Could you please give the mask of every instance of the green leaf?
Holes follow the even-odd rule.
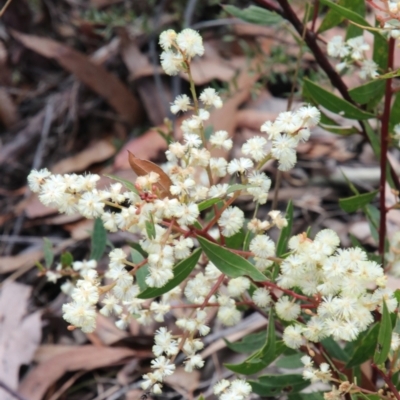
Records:
[[[340,125],[335,121],[327,116],[325,113],[320,110],[321,116],[320,122],[319,125],[326,130],[335,134],[346,136],[349,135],[356,133],[360,133],[360,132],[356,127],[349,125]],[[309,97],[309,101],[313,103],[313,101],[310,95]],[[306,91],[303,90],[303,96],[305,96],[306,92]]]
[[[374,80],[357,87],[350,90],[349,94],[354,101],[360,104],[366,104],[372,101],[377,104],[383,96],[385,92],[385,82],[378,80]]]
[[[313,392],[311,393],[297,393],[289,394],[288,396],[288,400],[324,400],[324,397],[323,393],[319,392]]]
[[[203,201],[198,204],[198,208],[200,212],[212,206],[222,200],[219,198],[212,198]]]
[[[61,255],[60,260],[60,261],[63,267],[67,267],[72,265],[73,261],[73,257],[71,253],[69,252],[65,252]]]
[[[398,303],[400,303],[400,289],[396,289],[394,293],[394,295]],[[400,333],[399,331],[398,333]]]
[[[303,356],[302,352],[290,355],[281,357],[276,361],[275,365],[280,368],[290,369],[303,368],[304,364],[300,361]]]
[[[245,190],[249,188],[256,187],[257,187],[257,185],[243,184],[233,184],[228,187],[226,194],[230,194],[236,192],[236,191]]]
[[[196,249],[189,257],[179,262],[173,269],[174,277],[169,281],[163,287],[159,288],[148,288],[141,292],[137,297],[141,299],[148,299],[157,297],[163,294],[168,292],[177,286],[181,283],[188,277],[195,267],[200,257],[201,253],[201,249]]]
[[[318,30],[318,34],[323,32],[339,25],[345,18],[345,17],[336,11],[332,9],[330,9],[327,13]],[[353,7],[357,5],[357,0],[339,0],[338,4],[348,9],[356,11]]]
[[[250,375],[258,372],[265,368],[285,351],[286,347],[282,341],[277,343],[276,342],[276,338],[274,320],[273,315],[271,309],[270,314],[269,323],[267,333],[267,339],[263,347],[259,350],[253,354],[240,364],[224,364],[227,368],[237,373],[246,375]]]
[[[44,242],[43,248],[45,264],[48,269],[52,266],[54,259],[53,246],[52,242],[48,239],[47,238],[43,238]]]
[[[225,245],[230,249],[239,249],[243,248],[246,234],[245,233],[243,229],[241,229],[241,230],[232,236],[228,237],[225,238]]]
[[[353,119],[362,120],[372,118],[375,116],[370,113],[363,111],[347,101],[336,96],[329,91],[322,88],[316,84],[305,78],[304,82],[304,86],[309,94],[312,98],[315,103],[321,105],[327,109],[342,116],[346,118]]]
[[[345,0],[345,1],[338,3],[342,6],[346,8],[350,9],[362,17],[364,17],[366,9],[364,0]],[[363,36],[363,29],[359,27],[352,24],[349,24],[346,34],[346,40],[359,36]]]
[[[346,369],[352,368],[360,365],[371,358],[374,354],[377,342],[379,330],[379,324],[374,324],[368,331],[364,332],[358,337],[356,346],[354,351],[346,365]]]
[[[94,226],[91,237],[91,246],[92,250],[91,252],[90,259],[99,260],[102,256],[106,248],[107,233],[100,218],[96,218],[94,224]]]
[[[250,6],[245,9],[240,9],[232,5],[224,5],[223,7],[225,11],[237,18],[241,19],[247,22],[260,25],[271,25],[276,24],[284,20],[282,17],[276,13],[257,6]]]
[[[384,363],[388,356],[390,350],[392,331],[392,326],[390,314],[387,307],[385,300],[383,303],[383,311],[382,318],[379,324],[380,325],[377,343],[377,347],[373,359],[375,364],[379,365]]]
[[[222,272],[226,275],[232,278],[235,278],[246,275],[256,281],[261,282],[266,280],[266,277],[248,261],[239,255],[233,253],[229,250],[211,242],[201,237],[197,237],[198,240],[203,250],[211,262]]]
[[[136,272],[135,276],[140,289],[142,291],[147,290],[148,286],[145,281],[146,278],[148,274],[148,264],[145,264],[145,265],[138,269]],[[134,264],[138,264],[142,262],[145,259],[141,253],[137,250],[133,248],[132,250],[131,248],[131,257],[132,261]]]
[[[145,222],[146,232],[149,239],[154,239],[156,236],[156,232],[155,225],[152,218],[151,217],[151,221],[146,220]]]
[[[379,241],[379,233],[378,233],[380,222],[380,213],[378,209],[374,206],[371,204],[367,204],[364,208],[364,212],[368,220],[371,233],[371,234],[373,238],[376,242],[377,244]]]
[[[108,174],[104,174],[104,176],[108,177],[121,183],[129,190],[137,194],[139,194],[138,190],[136,188],[133,183],[125,179],[118,177],[114,175]]]
[[[200,230],[204,229],[203,228],[199,221],[196,220],[193,224],[194,227]]]
[[[226,342],[227,347],[236,352],[241,353],[249,353],[261,349],[266,341],[266,331],[261,332],[247,335],[241,341],[235,342],[231,342],[224,338],[225,344]]]
[[[318,33],[320,33],[337,26],[346,18],[336,11],[331,8],[327,13],[321,25],[318,30]],[[360,13],[362,16],[365,12],[365,5],[364,0],[339,0],[338,5],[339,5],[360,15]],[[362,34],[362,29],[354,26],[355,25],[349,25],[346,39],[353,37],[358,36]],[[358,30],[354,30],[355,27]]]
[[[361,16],[357,13],[353,11],[349,8],[346,8],[329,0],[320,0],[320,3],[325,5],[329,7],[333,10],[340,14],[343,17],[360,25],[371,27],[371,25]],[[353,0],[349,0],[350,2]]]
[[[395,95],[394,101],[391,109],[390,120],[390,130],[393,131],[395,125],[399,123],[400,123],[400,92],[397,92]]]
[[[348,354],[341,348],[337,342],[330,337],[329,337],[322,340],[321,343],[327,352],[329,356],[341,361],[346,362],[349,360],[349,354]]]
[[[374,41],[373,54],[372,58],[377,64],[379,68],[383,71],[387,69],[388,63],[388,56],[389,52],[388,43],[387,39],[384,36],[377,32],[372,32],[374,36]]]
[[[293,204],[291,200],[289,200],[286,211],[285,216],[285,217],[288,221],[288,225],[282,229],[277,244],[276,252],[278,257],[280,257],[285,253],[287,248],[287,244],[291,234],[293,222]]]
[[[379,191],[380,190],[374,190],[376,191],[356,195],[347,198],[339,199],[339,204],[341,208],[345,211],[350,213],[362,208],[372,202],[372,201],[375,197]]]
[[[306,387],[310,385],[310,381],[305,381],[302,375],[294,374],[288,374],[286,375],[264,375],[259,377],[257,381],[249,381],[253,391],[257,394],[264,397],[271,396],[276,396],[283,392],[286,394],[289,393],[295,393],[300,391]]]

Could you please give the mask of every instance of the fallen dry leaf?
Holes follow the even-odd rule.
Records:
[[[129,151],[129,163],[133,171],[139,176],[143,176],[153,172],[159,175],[159,181],[154,185],[159,189],[161,198],[168,197],[172,197],[170,191],[170,187],[172,184],[172,182],[168,175],[157,165],[147,160],[143,160],[138,158],[133,154]]]
[[[88,371],[94,369],[111,365],[132,357],[142,355],[141,353],[125,348],[112,348],[87,345],[76,347],[72,345],[70,351],[55,356],[40,364],[29,372],[20,385],[18,392],[30,400],[42,400],[48,388],[67,372],[80,370],[84,370]]]
[[[3,287],[0,293],[0,380],[6,383],[11,388],[16,390],[18,386],[19,371],[22,365],[29,365],[40,342],[41,338],[41,322],[40,311],[27,315],[28,302],[31,294],[32,288],[28,286],[13,282],[7,282]],[[0,398],[4,400],[14,399],[0,388]]]
[[[111,157],[115,154],[116,150],[109,140],[101,140],[96,142],[89,144],[87,148],[79,153],[71,157],[66,158],[59,162],[52,168],[52,172],[56,174],[63,174],[73,172],[77,172],[82,171],[92,164],[100,162],[106,160]]]
[[[29,252],[23,253],[13,256],[8,256],[0,257],[0,274],[8,273],[16,270],[28,264],[34,264],[36,260],[40,260],[43,256],[43,250],[35,250]]]
[[[193,393],[198,387],[200,380],[200,373],[197,369],[191,372],[186,372],[183,367],[177,367],[173,375],[169,376],[164,379],[166,383],[183,396],[183,398],[188,399],[193,398]]]
[[[26,35],[16,31],[10,30],[13,36],[26,47],[40,54],[45,57],[55,59],[61,66],[77,76],[81,81],[105,99],[131,126],[141,118],[140,107],[139,102],[123,83],[114,75],[101,66],[94,63],[84,54],[70,47],[48,38],[31,35]]]
[[[6,128],[10,128],[18,121],[19,117],[17,107],[15,103],[9,93],[4,89],[0,87],[0,121],[4,124]]]

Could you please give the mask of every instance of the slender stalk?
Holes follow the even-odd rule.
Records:
[[[385,203],[386,193],[386,175],[387,157],[389,137],[389,124],[391,108],[392,90],[392,79],[390,78],[386,80],[384,104],[384,109],[382,118],[381,133],[381,142],[380,165],[381,174],[380,179],[380,216],[379,239],[379,252],[382,257],[382,265],[384,268],[385,239],[386,235],[386,216],[387,212]],[[389,72],[393,69],[394,59],[395,39],[390,38],[388,42],[389,47],[387,72]]]
[[[0,11],[0,17],[2,17],[10,4],[12,0],[7,0],[7,1],[3,7]]]
[[[319,4],[320,6],[319,0],[314,0],[314,4],[313,17],[312,21],[311,30],[313,32],[315,32],[316,21],[318,16],[319,8]]]
[[[374,367],[378,373],[383,379],[384,381],[391,391],[394,397],[398,400],[400,400],[400,394],[395,386],[392,381],[390,377],[382,371],[374,364],[372,364],[372,367]]]

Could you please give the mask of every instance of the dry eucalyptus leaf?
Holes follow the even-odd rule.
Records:
[[[26,35],[13,30],[11,35],[26,47],[40,54],[45,57],[55,59],[64,68],[77,76],[77,78],[101,96],[131,125],[132,125],[140,119],[140,105],[138,101],[123,83],[114,75],[101,66],[94,63],[84,54],[70,47],[51,39],[32,35]]]
[[[75,155],[62,160],[59,162],[51,169],[54,174],[62,174],[74,172],[82,171],[89,167],[92,164],[96,163],[101,162],[108,159],[114,155],[116,151],[116,149],[109,140],[101,140],[90,144],[86,149]]]
[[[111,365],[111,364],[118,363],[125,359],[135,356],[137,352],[124,348],[112,348],[89,345],[83,346],[71,346],[70,351],[59,354],[32,369],[22,382],[19,388],[19,393],[30,400],[42,400],[48,388],[66,373],[71,371],[84,370],[88,371],[94,369]]]
[[[139,176],[143,176],[148,174],[153,171],[159,175],[159,181],[154,185],[159,189],[161,198],[166,197],[173,197],[171,194],[169,189],[172,184],[171,180],[165,172],[157,165],[152,162],[147,160],[143,160],[136,157],[129,151],[129,163],[133,171]]]
[[[32,288],[28,286],[13,282],[6,282],[2,288],[0,294],[0,380],[7,383],[7,385],[13,389],[17,389],[20,367],[23,365],[29,365],[40,342],[41,338],[41,319],[39,311],[27,316],[28,301],[31,294]],[[0,388],[0,398],[3,400],[10,400],[14,398]]]

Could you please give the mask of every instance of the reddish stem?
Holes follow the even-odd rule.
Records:
[[[225,274],[221,274],[217,281],[211,289],[210,291],[203,302],[200,307],[201,309],[205,308],[208,303],[209,300],[212,296],[217,291],[219,287],[223,282],[225,278]]]
[[[400,400],[400,395],[397,389],[393,383],[390,376],[386,374],[378,368],[375,364],[371,364],[371,365],[378,373],[382,378],[391,391],[394,396],[397,400]]]
[[[316,22],[318,16],[319,8],[319,0],[314,0],[314,4],[313,17],[312,21],[311,30],[313,32],[315,32],[315,28]]]
[[[267,281],[261,283],[262,285],[270,287],[281,291],[287,294],[300,300],[306,301],[314,303],[315,303],[312,298],[311,300],[309,297],[298,294],[291,290],[282,288],[275,284],[271,282]]]
[[[392,89],[392,77],[386,80],[384,104],[384,109],[382,118],[381,135],[381,142],[380,165],[381,174],[380,179],[380,217],[379,240],[379,252],[382,257],[382,265],[384,268],[385,239],[386,233],[386,214],[387,212],[385,203],[386,193],[386,175],[387,157],[389,137],[389,124],[391,108]],[[394,58],[395,40],[391,37],[388,42],[389,46],[387,72],[393,71]]]

